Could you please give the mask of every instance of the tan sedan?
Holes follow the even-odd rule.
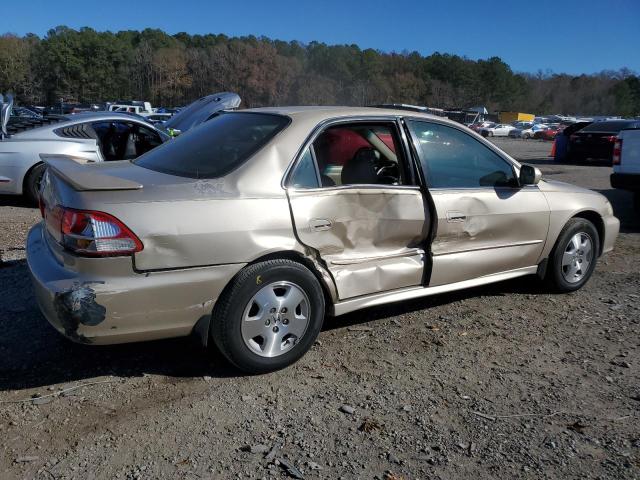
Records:
[[[601,194],[558,182],[542,180],[538,169],[520,164],[468,128],[450,121],[413,112],[372,108],[292,107],[226,112],[135,160],[81,164],[68,157],[45,157],[49,166],[41,192],[43,219],[28,235],[27,256],[39,306],[50,323],[63,334],[78,342],[104,344],[184,336],[195,332],[206,345],[211,339],[234,365],[248,372],[263,372],[284,367],[299,359],[314,343],[325,318],[367,307],[446,292],[534,274],[558,291],[571,292],[586,284],[601,254],[612,249],[620,225],[608,201]]]

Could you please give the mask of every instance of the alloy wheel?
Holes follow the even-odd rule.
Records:
[[[593,245],[591,237],[586,232],[578,232],[571,238],[565,248],[562,259],[562,274],[565,280],[569,283],[576,283],[582,280],[589,270],[589,267],[593,260]]]
[[[308,297],[302,288],[291,282],[281,281],[269,284],[260,289],[251,299],[245,307],[241,327],[242,338],[245,344],[252,352],[264,357],[277,357],[289,351],[304,336],[310,321],[310,303]]]

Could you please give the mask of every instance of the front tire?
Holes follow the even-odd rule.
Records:
[[[32,206],[37,206],[39,201],[39,194],[40,186],[46,167],[45,163],[41,163],[34,166],[26,176],[23,187],[23,193],[28,203]]]
[[[302,357],[313,345],[322,327],[325,312],[324,295],[320,285],[313,273],[301,264],[289,260],[279,259],[257,263],[246,268],[236,276],[220,297],[214,309],[211,325],[210,335],[224,356],[234,365],[242,371],[253,374],[264,373],[287,367]]]
[[[557,292],[573,292],[583,287],[590,278],[595,268],[599,252],[599,236],[594,224],[584,218],[572,218],[567,223],[560,234],[549,259],[549,263],[546,278],[547,283]]]

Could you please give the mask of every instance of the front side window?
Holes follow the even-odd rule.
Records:
[[[183,177],[208,179],[223,176],[242,164],[265,145],[290,122],[290,118],[280,115],[249,112],[224,112],[201,125],[150,151],[135,161],[136,165],[160,172]]]
[[[421,164],[429,187],[434,188],[469,188],[492,187],[517,187],[517,181],[512,166],[506,161],[486,146],[471,136],[455,128],[439,124],[420,121],[408,121],[409,125],[416,139]]]

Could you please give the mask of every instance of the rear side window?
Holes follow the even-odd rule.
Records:
[[[320,186],[317,173],[310,146],[306,150],[296,166],[289,183],[295,188],[317,188]]]
[[[629,121],[607,121],[605,122],[595,122],[582,129],[582,131],[587,132],[610,132],[615,133],[619,132],[624,129],[633,128],[637,128],[637,122]]]
[[[135,161],[136,165],[160,172],[183,177],[196,178],[217,178],[225,175],[242,164],[289,124],[290,118],[281,115],[247,112],[225,112],[157,148],[152,150]]]

